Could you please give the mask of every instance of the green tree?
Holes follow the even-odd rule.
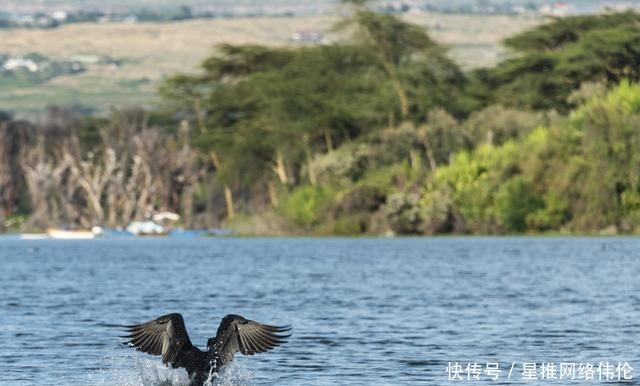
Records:
[[[503,184],[500,188],[496,196],[496,201],[498,216],[505,231],[510,232],[524,232],[529,228],[528,217],[540,209],[543,205],[542,199],[536,195],[531,185],[524,176],[516,176]]]
[[[514,53],[512,57],[501,63],[495,69],[475,71],[472,91],[489,102],[495,102],[510,106],[538,109],[556,109],[562,111],[568,111],[567,97],[584,82],[604,82],[611,85],[619,84],[623,79],[640,80],[640,15],[633,13],[581,16],[557,19],[550,23],[507,39],[505,43]]]
[[[353,42],[364,49],[370,54],[376,64],[384,73],[397,97],[400,117],[403,120],[409,119],[412,114],[424,116],[426,112],[425,103],[444,101],[442,92],[449,96],[454,92],[464,78],[456,65],[444,55],[444,49],[433,41],[422,27],[405,22],[389,14],[380,14],[370,10],[367,1],[343,1],[352,5],[352,15],[335,25],[336,31],[349,31]],[[447,81],[449,87],[446,91],[441,87],[443,79]],[[418,87],[411,87],[417,83]]]

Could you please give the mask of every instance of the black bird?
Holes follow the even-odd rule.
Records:
[[[185,368],[189,376],[191,386],[202,386],[207,379],[210,373],[215,373],[223,366],[232,361],[235,353],[240,352],[245,355],[252,355],[270,350],[285,342],[291,334],[284,334],[292,328],[288,326],[273,326],[246,319],[242,316],[230,314],[223,318],[217,331],[215,338],[208,339],[207,350],[203,351],[192,345],[185,327],[183,317],[178,313],[171,313],[145,323],[125,326],[130,335],[123,337],[130,340],[125,342],[139,350],[150,354],[161,355],[163,364],[168,364],[175,368]]]

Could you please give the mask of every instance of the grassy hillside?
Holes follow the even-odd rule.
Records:
[[[43,0],[37,1],[6,0],[2,4],[3,8],[11,9],[20,8],[26,9],[31,8],[40,8],[44,9],[51,8],[79,9],[114,8],[134,9],[141,8],[174,8],[184,5],[192,7],[216,5],[238,5],[259,7],[264,6],[272,6],[298,4],[302,5],[307,4],[332,5],[339,3],[339,0],[299,0],[294,2],[290,0],[217,0],[213,2],[208,2],[201,0],[137,0],[133,1],[123,0]],[[446,6],[455,7],[479,4],[477,0],[431,0],[428,5],[440,7]],[[539,5],[550,2],[545,0],[489,0],[489,4],[500,4],[509,3],[518,5],[533,4]],[[598,3],[600,0],[569,0],[565,3],[572,4]],[[413,1],[408,1],[405,3],[415,3],[420,5],[425,2]],[[616,0],[611,1],[607,3],[616,3]],[[385,1],[390,4],[393,1]]]
[[[9,110],[24,115],[34,115],[50,104],[83,104],[105,113],[112,106],[135,104],[150,105],[157,85],[164,76],[178,72],[191,72],[205,58],[210,55],[216,44],[224,43],[239,44],[253,43],[274,46],[291,45],[291,35],[300,30],[328,30],[336,20],[329,16],[321,17],[196,20],[168,23],[141,23],[73,24],[50,30],[30,30],[24,29],[0,30],[0,53],[18,56],[33,52],[55,59],[64,60],[80,55],[111,58],[120,62],[120,67],[105,63],[87,64],[87,70],[81,74],[57,77],[38,86],[9,88],[0,93],[0,110]],[[406,16],[408,20],[428,29],[434,39],[450,48],[451,57],[466,69],[495,64],[502,54],[499,42],[506,37],[541,23],[542,19],[527,17],[439,15],[418,14]]]

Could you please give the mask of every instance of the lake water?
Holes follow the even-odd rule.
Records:
[[[182,312],[193,344],[202,347],[215,333],[221,317],[230,312],[271,324],[291,324],[294,328],[290,342],[270,352],[246,358],[239,354],[218,382],[224,385],[409,385],[504,384],[551,385],[604,384],[595,372],[595,382],[576,380],[522,380],[524,363],[537,363],[539,379],[540,363],[592,363],[626,363],[633,368],[631,384],[639,384],[640,374],[640,238],[501,238],[363,239],[110,239],[83,241],[27,241],[2,237],[0,241],[0,385],[138,385],[179,384],[187,379],[184,371],[164,369],[159,359],[122,346],[118,325],[145,321],[170,312]],[[479,379],[449,380],[448,363],[461,365],[499,363],[500,377],[492,382],[485,372]]]

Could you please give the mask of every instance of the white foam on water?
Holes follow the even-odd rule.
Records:
[[[131,356],[120,356],[116,355],[103,358],[104,368],[88,374],[85,385],[90,386],[189,386],[188,375],[184,369],[175,369],[165,366],[158,360],[147,358],[135,354]],[[204,384],[207,386],[253,386],[253,375],[244,365],[233,362],[223,368],[218,374],[212,373]]]
[[[243,365],[236,362],[232,362],[221,369],[221,371],[217,374],[214,373],[210,375],[205,385],[210,386],[250,386],[254,384],[253,379],[253,374]]]
[[[179,369],[174,369],[161,364],[160,362],[148,359],[144,359],[142,360],[136,360],[135,367],[138,371],[142,386],[188,386],[189,380],[186,371]]]

